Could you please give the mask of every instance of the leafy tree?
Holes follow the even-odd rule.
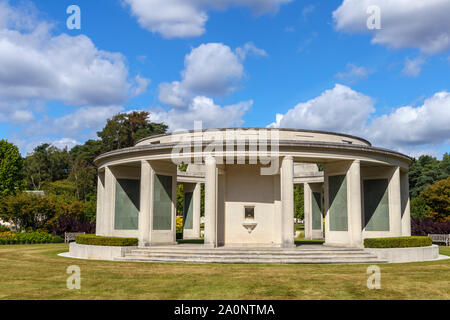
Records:
[[[429,209],[430,207],[430,212],[425,216],[439,222],[443,222],[450,219],[450,178],[448,178],[443,180],[439,181],[432,185],[427,188],[420,196],[424,201]]]
[[[73,182],[75,186],[76,190],[76,198],[79,200],[87,201],[88,195],[95,192],[96,178],[96,168],[92,165],[85,161],[79,158],[77,158],[72,161],[70,173],[69,180]]]
[[[443,175],[445,179],[446,178],[450,176],[450,155],[449,153],[445,153],[443,157],[443,160],[440,162],[439,167],[442,176]]]
[[[303,185],[296,185],[294,189],[294,208],[295,212],[294,214],[295,218],[302,220],[304,219],[304,189]]]
[[[411,199],[410,212],[411,210],[411,217],[417,219],[421,221],[430,213],[430,209],[427,205],[426,201],[421,197],[420,196]]]
[[[18,147],[11,143],[5,140],[0,140],[0,195],[4,196],[14,194],[18,191],[24,189],[24,178],[23,169],[24,163],[23,159],[20,154]]]
[[[66,148],[62,150],[48,144],[42,144],[34,149],[33,153],[27,156],[25,160],[25,171],[27,179],[27,185],[29,189],[37,190],[41,190],[45,183],[66,179],[69,174],[69,163],[70,155]]]
[[[184,204],[184,186],[183,184],[179,184],[177,187],[177,215],[182,216],[183,216],[184,212],[183,208]]]
[[[118,149],[135,146],[136,142],[143,138],[154,135],[162,134],[166,133],[168,128],[165,124],[159,123],[153,123],[148,120],[150,114],[147,112],[135,112],[128,113],[121,113],[108,120],[106,125],[102,131],[96,132],[102,142],[102,151],[106,152]]]
[[[95,158],[99,156],[102,152],[102,141],[98,140],[88,140],[82,145],[78,145],[74,147],[70,150],[70,156],[74,159],[79,159],[84,161],[90,164],[93,164]]]
[[[410,167],[409,175],[410,177],[410,193],[411,197],[416,197],[422,192],[430,185],[439,180],[444,179],[449,176],[445,171],[441,171],[440,167],[446,164],[442,165],[439,160],[431,156],[423,155],[418,160],[414,160],[413,164]],[[448,154],[445,161],[448,162]]]
[[[52,225],[57,217],[63,214],[78,217],[83,215],[83,203],[76,201],[68,201],[54,195],[46,196],[31,195],[24,193],[20,193],[14,196],[10,196],[0,199],[0,218],[5,221],[9,222],[16,226],[21,231],[33,231],[42,230],[51,231]]]

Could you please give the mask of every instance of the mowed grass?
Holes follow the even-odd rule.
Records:
[[[161,264],[93,261],[81,260],[58,257],[57,253],[68,251],[68,246],[63,244],[50,244],[48,245],[32,245],[0,246],[0,299],[181,299],[192,300],[223,299],[450,299],[450,260],[421,263],[381,265],[381,290],[367,290],[367,265],[213,265],[191,264]],[[67,290],[66,285],[66,268],[71,265],[78,265],[81,269],[81,290]],[[441,247],[441,254],[450,255],[450,248]]]

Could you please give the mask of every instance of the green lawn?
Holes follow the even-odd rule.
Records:
[[[366,271],[367,265],[222,265],[166,264],[110,262],[79,260],[57,257],[57,253],[67,251],[68,246],[63,244],[50,244],[48,245],[32,245],[0,246],[0,299],[203,299],[441,299],[450,299],[450,260],[422,263],[381,265],[381,290],[368,290],[366,286],[367,276]],[[76,264],[81,268],[81,291],[72,291],[66,289],[66,267]],[[450,247],[442,248],[440,253],[450,255]]]

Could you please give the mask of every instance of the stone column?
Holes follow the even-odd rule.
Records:
[[[195,186],[193,193],[193,235],[196,239],[201,237],[201,222],[200,224],[201,216],[201,183],[197,183]]]
[[[115,210],[115,188],[116,180],[114,175],[109,166],[105,167],[105,187],[103,201],[104,206],[103,213],[103,219],[101,219],[103,234],[106,236],[112,236]]]
[[[362,206],[361,183],[361,166],[359,160],[355,160],[350,166],[348,173],[348,214],[350,238],[352,246],[359,247],[363,246],[362,239]]]
[[[139,224],[139,246],[148,246],[150,243],[151,218],[152,196],[152,169],[150,163],[144,160],[141,163],[140,195],[140,201]]]
[[[402,222],[401,226],[402,230],[402,236],[411,236],[411,226],[410,207],[409,184],[409,176],[407,172],[405,173],[401,173],[401,182],[402,204]]]
[[[96,221],[96,234],[100,236],[104,236],[103,224],[102,222],[104,218],[104,201],[103,201],[105,193],[105,173],[104,171],[100,172],[99,170],[98,174],[97,191],[97,200]]]
[[[282,212],[281,216],[282,224],[281,222],[282,230],[282,247],[290,247],[294,246],[294,178],[294,164],[292,156],[287,156],[283,158],[281,166],[281,192]]]
[[[205,161],[206,172],[205,173],[205,238],[204,242],[205,246],[213,247],[217,247],[217,167],[215,158],[209,156]]]
[[[391,217],[390,219],[391,227],[391,233],[393,237],[400,237],[402,234],[402,223],[401,200],[401,186],[400,171],[400,167],[395,167],[393,173],[389,186],[390,190],[389,194],[390,200],[390,207],[389,209]]]
[[[312,240],[312,191],[311,187],[309,183],[304,183],[304,222],[305,240]]]

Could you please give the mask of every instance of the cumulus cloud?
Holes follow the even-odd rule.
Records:
[[[193,129],[195,121],[202,121],[203,128],[222,128],[240,126],[243,124],[242,118],[249,108],[253,105],[253,101],[248,101],[223,107],[216,105],[212,99],[202,96],[197,96],[192,101],[187,108],[181,112],[175,109],[171,109],[168,111],[155,111],[151,112],[150,117],[151,121],[158,122],[162,122],[166,123],[171,131]]]
[[[333,89],[327,90],[318,97],[310,100],[304,103],[300,103],[284,115],[278,115],[276,122],[271,124],[272,127],[296,128],[324,130],[342,132],[362,132],[365,124],[371,113],[375,111],[373,100],[369,97],[357,92],[346,86],[337,83]]]
[[[179,108],[185,107],[192,101],[193,97],[200,95],[213,96],[220,96],[231,92],[237,89],[241,80],[244,75],[244,70],[243,61],[249,53],[261,56],[266,56],[267,54],[264,50],[257,48],[254,44],[249,43],[233,52],[230,47],[220,43],[207,43],[193,49],[185,58],[185,69],[181,72],[182,80],[169,83],[162,83],[159,87],[159,100],[163,103],[169,106]]]
[[[370,140],[375,145],[394,149],[414,156],[424,150],[431,150],[437,146],[450,143],[450,92],[445,91],[437,93],[424,101],[423,105],[417,107],[407,106],[395,108],[391,113],[380,115],[374,115],[375,108],[373,99],[346,86],[337,84],[333,89],[327,90],[318,97],[297,105],[285,114],[277,114],[276,121],[268,127],[275,127],[324,130],[346,133],[364,137]]]
[[[60,149],[62,149],[66,148],[69,150],[70,150],[77,145],[78,145],[82,144],[74,139],[68,138],[63,138],[61,139],[55,140],[50,143],[52,145]]]
[[[210,10],[224,10],[231,6],[243,6],[249,8],[259,15],[268,12],[276,12],[281,5],[293,1],[291,0],[188,0],[123,0],[129,7],[132,15],[137,18],[138,22],[141,27],[154,33],[158,33],[167,38],[182,38],[199,36],[205,33],[205,25],[209,17],[207,12]]]
[[[450,19],[447,18],[450,11],[450,2],[447,0],[398,0],[394,1],[388,0],[344,0],[340,7],[332,13],[336,24],[336,29],[345,32],[368,33],[373,33],[372,43],[384,45],[395,49],[416,48],[427,54],[433,54],[450,49]],[[378,6],[381,10],[381,20],[382,26],[380,30],[369,30],[367,27],[367,20],[369,16],[367,13],[367,8],[373,5]]]
[[[366,131],[375,142],[391,147],[397,147],[401,146],[406,147],[428,145],[446,144],[450,143],[450,92],[443,91],[435,94],[424,101],[423,105],[417,107],[409,106],[399,107],[390,113],[374,118],[368,127]]]
[[[373,34],[372,43],[386,46],[390,48],[398,49],[415,48],[420,50],[423,56],[412,60],[407,59],[403,73],[414,77],[418,76],[426,57],[432,55],[450,50],[450,21],[448,17],[450,10],[450,0],[398,0],[394,1],[388,0],[344,0],[340,7],[333,12],[333,16],[335,23],[335,28],[340,31],[352,33],[368,33]],[[367,26],[369,15],[367,11],[368,7],[374,5],[379,6],[381,15],[381,30],[369,30]]]
[[[122,106],[96,106],[94,107],[81,107],[71,113],[55,118],[47,116],[27,128],[24,129],[24,133],[31,135],[37,132],[41,134],[60,134],[69,137],[92,135],[99,130],[105,125],[107,119],[125,110]]]
[[[143,93],[142,77],[136,84],[128,79],[128,70],[126,65],[125,58],[122,54],[103,51],[97,48],[88,36],[81,35],[73,37],[66,34],[53,35],[51,25],[44,21],[37,20],[35,15],[29,7],[11,7],[8,2],[0,0],[0,100],[13,102],[22,101],[39,100],[44,101],[55,100],[60,101],[68,105],[80,106],[93,105],[107,105],[123,103],[134,93],[130,90],[136,85],[139,89],[139,93]]]

